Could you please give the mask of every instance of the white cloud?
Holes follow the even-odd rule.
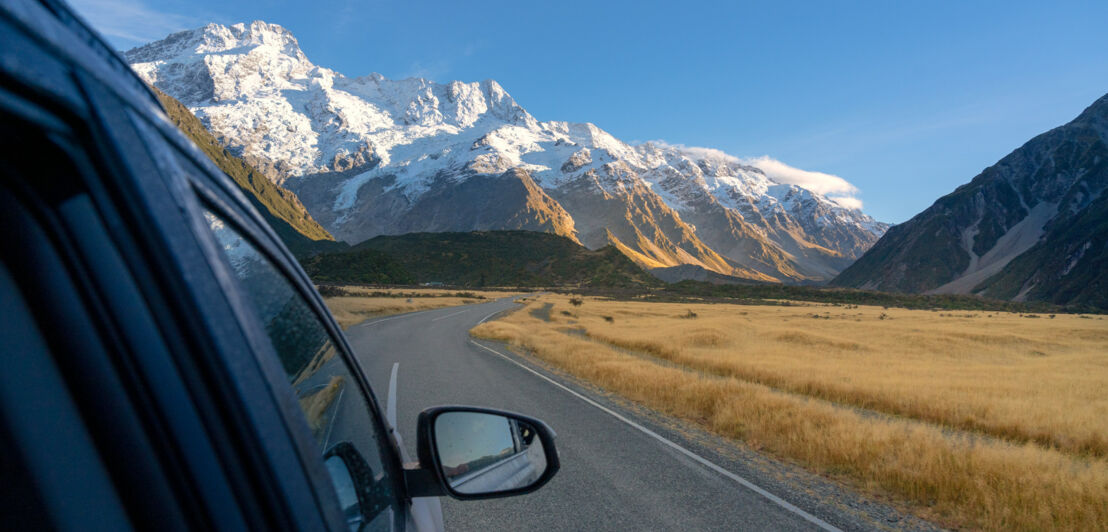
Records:
[[[743,161],[736,157],[714,148],[694,147],[679,145],[670,145],[679,149],[683,152],[697,159],[712,160],[720,160],[738,163],[743,163]]]
[[[863,201],[855,197],[845,196],[841,196],[837,197],[827,197],[832,201],[847,209],[858,210],[862,210],[863,206]]]
[[[202,21],[192,17],[159,11],[147,6],[143,0],[71,0],[70,4],[80,15],[115,46],[124,49],[161,39],[174,32],[202,25]]]
[[[796,185],[825,196],[844,208],[861,210],[863,203],[856,195],[860,192],[858,188],[843,178],[832,174],[799,169],[767,156],[748,158],[741,158],[730,155],[718,149],[671,144],[660,140],[648,141],[659,146],[676,148],[696,159],[729,161],[755,167],[761,170],[771,180],[778,183]]]
[[[859,192],[858,188],[844,179],[838,176],[821,172],[810,171],[799,169],[767,156],[745,159],[744,163],[760,169],[772,180],[784,184],[794,184],[824,195],[837,195],[847,197],[851,197]]]
[[[861,210],[864,202],[856,196],[860,192],[857,187],[841,177],[826,173],[799,169],[767,156],[743,159],[744,163],[760,169],[772,180],[779,183],[797,185],[827,197],[844,208]]]

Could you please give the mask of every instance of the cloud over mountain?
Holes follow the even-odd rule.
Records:
[[[833,196],[833,200],[847,208],[861,209],[862,201],[855,196],[860,192],[858,188],[843,178],[835,175],[822,172],[799,169],[768,156],[762,156],[753,158],[743,159],[745,163],[760,169],[771,179],[779,183],[796,185],[827,196]]]
[[[768,156],[740,158],[714,148],[700,147],[669,143],[663,140],[655,140],[650,143],[675,149],[693,158],[711,161],[717,161],[750,166],[759,169],[771,180],[777,183],[795,185],[823,195],[846,209],[862,210],[863,202],[857,196],[860,191],[856,186],[839,176],[822,172],[805,170],[794,167]]]

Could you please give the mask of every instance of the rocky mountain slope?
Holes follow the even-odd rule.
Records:
[[[834,285],[903,292],[972,293],[1005,299],[1045,301],[1108,308],[1108,156],[1108,94],[1091,105],[1072,122],[1039,135],[904,224],[892,227],[864,256],[834,279]]]
[[[345,245],[334,241],[332,235],[316,222],[301,203],[295,194],[272,182],[240,158],[228,153],[195,116],[187,108],[174,98],[155,88],[155,93],[165,109],[168,117],[186,136],[241,188],[261,214],[294,254],[304,256],[320,251],[345,249]]]
[[[715,150],[695,150],[655,143],[629,145],[591,124],[537,121],[495,81],[436,83],[422,79],[389,80],[377,74],[352,79],[310,62],[290,33],[279,26],[256,22],[226,26],[212,24],[128,51],[125,57],[145,80],[177,98],[203,121],[223,144],[298,196],[317,221],[342,241],[354,243],[379,235],[419,232],[522,229],[555,233],[595,249],[611,244],[643,266],[652,268],[691,264],[723,274],[761,280],[819,280],[833,277],[877,240],[887,226],[812,191],[774,181],[757,168]]]

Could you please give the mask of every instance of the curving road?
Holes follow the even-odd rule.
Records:
[[[415,456],[416,416],[426,407],[444,404],[468,404],[513,410],[545,420],[556,432],[562,467],[553,480],[538,492],[513,498],[463,502],[447,498],[442,501],[447,530],[770,530],[871,529],[873,524],[862,524],[832,505],[787,501],[783,491],[804,492],[803,488],[782,488],[782,480],[752,470],[744,471],[744,464],[700,439],[689,437],[652,417],[625,407],[566,378],[555,376],[495,343],[471,340],[467,332],[485,318],[519,306],[507,298],[493,302],[380,318],[351,327],[346,333],[384,407],[393,364],[399,363],[397,394],[397,424],[410,456]]]

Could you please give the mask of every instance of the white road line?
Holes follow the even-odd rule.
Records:
[[[542,374],[491,348],[470,340],[472,344],[495,354],[535,375],[634,428],[722,475],[755,492],[774,503],[824,530],[831,532],[842,532],[840,529],[816,517],[745,479],[727,470],[639,424],[604,406]]]
[[[345,386],[340,390],[340,393],[335,402],[334,407],[331,418],[325,438],[323,448],[325,451],[328,448],[329,438],[334,425],[335,418],[337,415],[342,398],[345,391]]]
[[[405,318],[428,311],[418,311],[391,317],[384,318],[369,322],[364,322],[360,325],[365,326],[374,325],[380,323],[396,319]]]
[[[469,308],[465,310],[459,311],[454,313],[439,317],[431,320],[433,322],[448,318],[453,316],[467,312],[468,312]]]
[[[395,362],[392,367],[388,390],[386,414],[386,418],[390,426],[396,432],[396,419],[397,402],[396,398],[397,394],[397,378],[399,363]]]
[[[477,324],[481,324],[485,322],[490,318],[495,315],[503,311],[496,311],[492,313],[491,313],[483,318]]]

